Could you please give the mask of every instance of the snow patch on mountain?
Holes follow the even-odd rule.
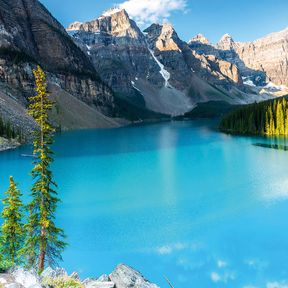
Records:
[[[270,90],[279,91],[285,90],[288,88],[284,85],[277,85],[272,82],[270,82],[265,86],[263,87]]]
[[[242,77],[243,83],[245,85],[251,86],[252,87],[256,87],[256,86],[252,80],[248,77]]]
[[[171,84],[170,86],[169,81],[171,76],[170,73],[166,70],[164,65],[159,61],[155,55],[153,50],[149,49],[149,51],[156,62],[160,68],[160,71],[159,71],[165,81],[165,87],[171,87]]]

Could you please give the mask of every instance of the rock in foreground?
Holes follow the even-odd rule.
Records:
[[[22,268],[17,268],[12,270],[7,273],[0,273],[0,287],[9,288],[51,288],[93,288],[160,288],[156,285],[151,283],[142,276],[139,272],[124,264],[119,264],[110,275],[103,275],[98,278],[89,278],[83,281],[79,278],[78,274],[74,272],[69,277],[65,270],[59,268],[55,270],[49,267],[40,276],[33,270],[26,270]]]

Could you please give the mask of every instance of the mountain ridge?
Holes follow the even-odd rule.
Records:
[[[171,24],[153,24],[142,32],[124,9],[111,9],[108,13],[104,12],[99,17],[87,22],[73,22],[67,29],[75,43],[89,56],[104,82],[128,101],[143,108],[147,108],[153,111],[173,115],[179,115],[193,109],[198,102],[213,100],[227,101],[233,103],[248,103],[257,100],[253,91],[247,93],[248,88],[243,86],[243,82],[236,65],[218,57],[204,56],[192,50],[186,42],[181,40]],[[259,100],[266,96],[260,95]],[[204,89],[200,88],[206,86]]]
[[[0,113],[5,114],[5,118],[17,127],[23,125],[30,131],[31,122],[25,113],[28,96],[33,94],[33,75],[32,70],[39,63],[46,72],[49,85],[53,91],[58,106],[57,111],[62,111],[63,115],[54,115],[58,125],[65,129],[88,127],[116,127],[132,120],[154,119],[182,115],[188,112],[200,103],[211,101],[224,101],[231,104],[245,104],[281,95],[287,67],[284,62],[280,69],[282,74],[278,83],[274,81],[274,74],[280,73],[272,68],[288,56],[287,53],[278,53],[282,42],[286,45],[286,33],[276,46],[277,53],[273,59],[262,63],[265,67],[270,64],[273,76],[266,77],[267,72],[254,65],[248,65],[251,47],[240,53],[231,36],[226,35],[222,40],[222,50],[211,44],[207,38],[200,34],[187,43],[180,39],[172,24],[153,24],[142,32],[124,9],[111,9],[102,13],[99,17],[87,22],[74,22],[66,30],[38,0],[0,0],[0,11],[3,15],[0,19],[0,83],[2,87],[2,99],[12,107],[0,108]],[[86,119],[81,119],[76,103],[78,102],[84,115],[91,115]],[[7,99],[14,99],[24,110],[19,109]],[[272,35],[272,41],[280,37]],[[270,80],[274,82],[281,85],[269,84]],[[69,98],[72,105],[66,105]],[[260,47],[265,46],[262,39]],[[58,92],[63,98],[56,97]],[[88,121],[95,124],[87,125]]]

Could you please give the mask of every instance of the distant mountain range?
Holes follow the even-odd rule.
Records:
[[[125,11],[117,8],[107,11],[95,20],[83,23],[77,22],[73,23],[65,30],[62,26],[38,0],[0,0],[0,114],[14,125],[24,127],[28,132],[33,126],[33,122],[26,114],[27,97],[33,93],[33,81],[32,68],[39,63],[48,74],[49,88],[58,105],[53,114],[53,119],[62,129],[102,127],[114,127],[136,120],[151,119],[181,115],[192,110],[199,103],[210,101],[224,101],[231,104],[245,104],[287,94],[288,76],[288,29],[273,34],[251,43],[234,42],[231,36],[226,35],[214,46],[204,36],[198,35],[187,43],[181,40],[171,24],[153,24],[142,32]]]

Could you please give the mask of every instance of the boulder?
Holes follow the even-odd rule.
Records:
[[[86,279],[83,283],[84,287],[87,288],[113,288],[115,287],[115,283],[112,282],[107,275],[104,275],[102,276],[96,280],[94,279]]]
[[[48,267],[42,272],[41,277],[42,279],[46,278],[50,278],[67,277],[68,275],[68,274],[65,269],[61,268],[56,268],[55,270],[50,267]]]
[[[160,288],[156,285],[151,283],[142,276],[139,272],[128,266],[124,264],[119,264],[116,268],[109,276],[112,282],[114,282],[116,286],[116,288],[128,288],[126,287],[133,288]]]
[[[73,272],[69,277],[76,280],[80,280],[80,277],[78,273],[77,272]]]
[[[15,282],[22,285],[23,286],[19,286],[20,287],[24,286],[26,288],[35,287],[35,285],[40,285],[40,279],[36,271],[34,270],[28,270],[19,267],[19,268],[14,269],[11,274],[15,280]],[[19,287],[18,286],[14,286],[17,287]]]
[[[100,276],[97,280],[97,281],[102,282],[107,282],[111,281],[108,275],[104,274]]]
[[[9,283],[11,284],[7,284],[6,283],[5,288],[22,288],[23,286],[21,284],[17,283]]]

